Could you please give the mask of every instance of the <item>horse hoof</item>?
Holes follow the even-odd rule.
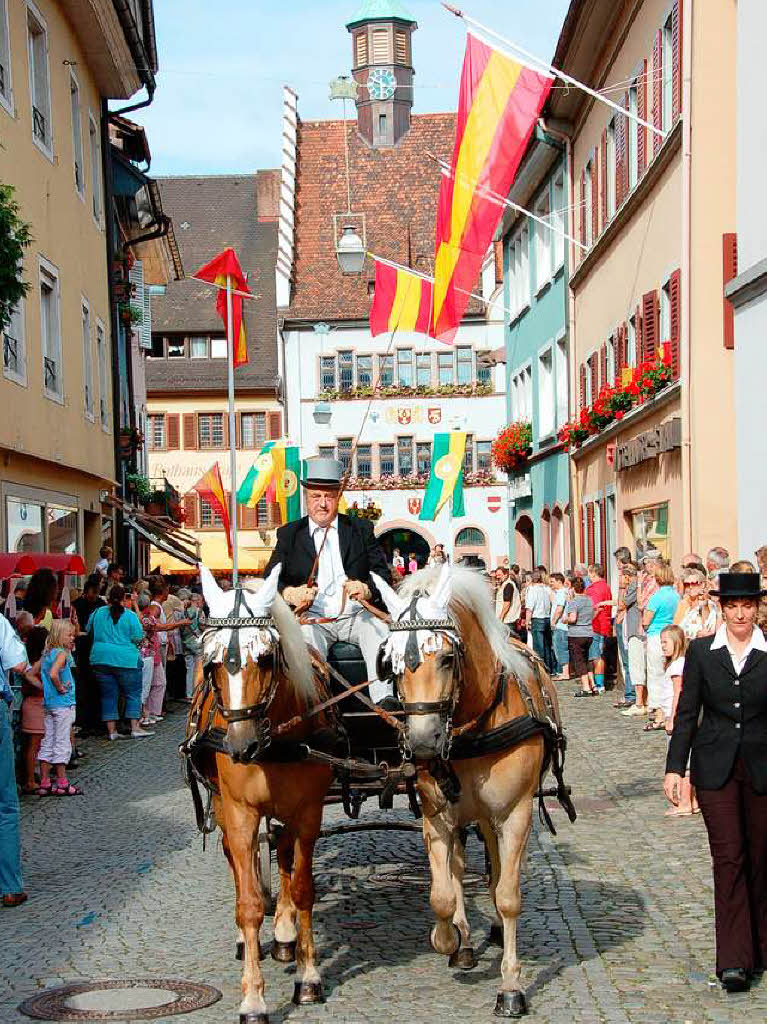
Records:
[[[283,963],[291,963],[295,961],[296,957],[296,941],[281,942],[275,939],[272,946],[271,955],[275,961]]]
[[[527,1013],[527,1006],[524,993],[520,991],[503,991],[498,993],[497,998],[494,1015],[498,1017],[509,1018],[519,1018],[523,1016]]]
[[[453,950],[444,952],[438,949],[435,944],[435,939],[436,925],[430,930],[429,939],[431,948],[442,955],[454,956],[460,950],[462,938],[459,929],[454,923],[453,928],[455,943]]]
[[[450,956],[448,965],[452,968],[457,968],[463,970],[471,970],[476,966],[476,962],[473,948],[463,946]]]
[[[244,961],[245,953],[245,945],[243,941],[238,941],[236,944],[236,948],[235,959],[238,961]]]
[[[239,1016],[239,1024],[269,1024],[269,1018],[267,1014],[261,1013],[241,1013]]]
[[[504,945],[504,930],[502,925],[497,923],[493,923],[490,928],[489,939],[490,944],[498,946],[502,948]]]
[[[295,1005],[306,1005],[320,1003],[325,1003],[325,998],[323,988],[321,982],[296,982],[294,988],[294,992],[292,1000]]]

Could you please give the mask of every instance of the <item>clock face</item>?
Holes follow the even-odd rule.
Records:
[[[389,69],[374,69],[368,74],[367,86],[370,98],[376,100],[388,100],[393,96],[396,88],[396,79],[394,73]]]

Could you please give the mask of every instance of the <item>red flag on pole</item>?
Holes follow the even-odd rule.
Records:
[[[209,502],[215,512],[221,517],[225,530],[229,555],[232,556],[231,522],[219,466],[217,462],[211,468],[193,487],[202,497]]]
[[[250,294],[239,260],[231,247],[227,247],[216,257],[195,272],[194,278],[213,284],[218,288],[217,309],[228,335],[227,310],[227,278],[231,276],[232,296],[232,316],[233,362],[234,368],[248,362],[247,347],[244,326],[242,322],[243,296],[237,292]]]

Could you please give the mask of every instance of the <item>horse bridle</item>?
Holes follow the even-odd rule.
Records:
[[[242,670],[242,658],[237,631],[246,628],[273,629],[276,624],[271,616],[255,616],[248,605],[241,587],[237,587],[235,593],[235,604],[230,616],[223,618],[208,618],[205,632],[229,628],[231,635],[225,656],[222,663],[231,676]],[[221,691],[216,679],[215,667],[216,663],[209,663],[204,670],[211,682],[215,697],[217,711],[228,724],[251,720],[260,721],[264,719],[276,693],[281,654],[280,644],[276,641],[272,646],[272,676],[270,688],[265,698],[258,702],[238,709],[227,708],[223,703]],[[240,617],[239,613],[244,604],[245,611],[251,614],[247,617]]]

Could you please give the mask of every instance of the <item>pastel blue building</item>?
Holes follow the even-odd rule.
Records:
[[[556,571],[571,566],[571,543],[569,457],[556,435],[569,416],[568,328],[568,247],[564,236],[568,223],[568,176],[563,143],[536,127],[509,197],[512,201],[535,214],[539,221],[507,208],[503,223],[505,347],[508,422],[525,421],[532,423],[533,452],[525,468],[509,476],[509,544],[512,561],[527,569],[541,563]]]

